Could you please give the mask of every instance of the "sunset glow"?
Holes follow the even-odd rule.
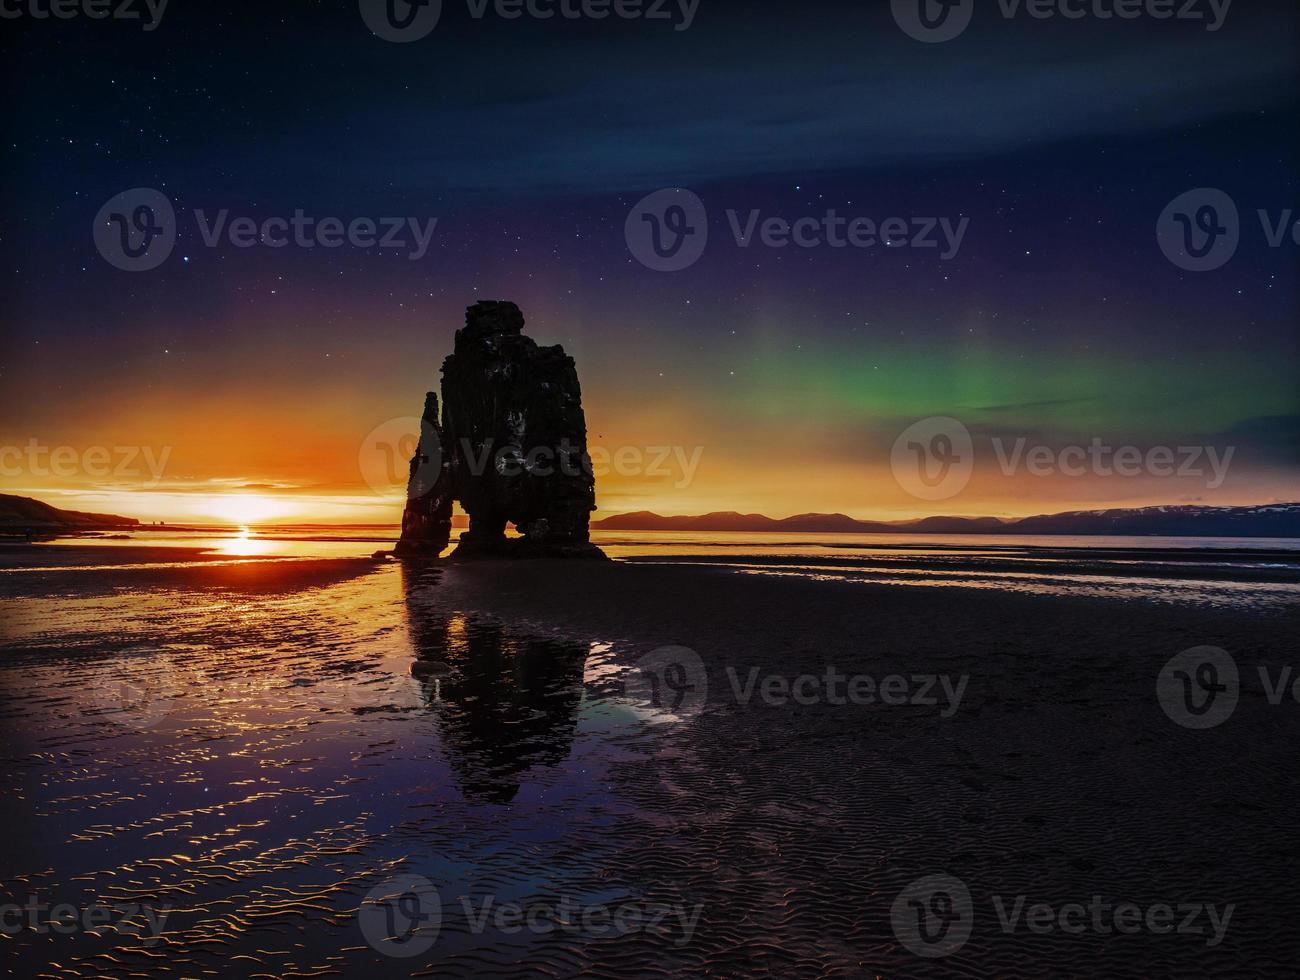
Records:
[[[207,505],[213,516],[225,521],[244,525],[268,522],[275,520],[283,520],[295,514],[296,508],[290,500],[275,500],[263,495],[243,494],[232,494],[225,496],[215,496],[208,499]]]

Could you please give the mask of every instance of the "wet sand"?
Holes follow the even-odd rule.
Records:
[[[1272,706],[1255,670],[1264,665],[1275,679],[1295,660],[1300,624],[1294,605],[1265,614],[1164,608],[1147,604],[791,580],[670,567],[554,570],[518,564],[512,568],[456,567],[445,574],[439,588],[455,605],[481,609],[538,633],[601,635],[630,650],[678,643],[698,652],[708,673],[708,705],[689,725],[669,728],[659,763],[665,812],[675,817],[648,849],[710,900],[711,922],[734,924],[713,933],[718,956],[695,966],[738,964],[812,976],[839,969],[887,975],[1047,976],[1268,976],[1300,955],[1300,939],[1290,925],[1300,907],[1293,879],[1294,744],[1300,732],[1300,707],[1289,696]],[[1001,933],[989,899],[994,894],[1059,904],[1103,895],[1113,901],[1237,904],[1223,942],[1212,950],[1186,935],[1082,936]],[[874,675],[944,674],[970,677],[961,706],[949,717],[919,706],[741,705],[726,668],[784,676],[822,673],[827,665]],[[969,944],[946,961],[919,964],[893,942],[889,904],[908,880],[936,871],[951,873],[971,887],[977,918]],[[1242,701],[1229,721],[1210,731],[1176,726],[1156,702],[1155,677],[1174,653],[1204,644],[1225,648],[1242,668]],[[748,931],[748,939],[724,955],[722,948]]]
[[[164,547],[132,544],[92,545],[0,542],[0,569],[46,567],[100,567],[130,564],[169,564],[184,562],[220,560],[223,556],[202,547]]]
[[[271,563],[251,563],[273,590],[212,588],[188,569],[51,571],[49,581],[0,576],[6,841],[0,845],[0,876],[11,894],[57,895],[75,903],[146,898],[172,908],[161,941],[22,933],[0,942],[0,962],[57,976],[127,975],[734,976],[1192,977],[1285,975],[1300,956],[1293,814],[1300,708],[1289,695],[1271,705],[1257,673],[1294,666],[1300,624],[1295,605],[1249,610],[772,577],[685,566],[532,562],[324,568],[319,579],[286,582]],[[1003,932],[993,902],[1028,902],[1234,905],[1221,941],[1191,933]],[[474,931],[460,910],[462,894],[528,903],[562,898],[700,910],[694,929],[663,932]],[[1241,670],[1240,702],[1225,723],[1200,732],[1174,723],[1156,698],[1156,679],[1171,656],[1203,644],[1225,648]],[[438,941],[425,954],[398,960],[369,944],[357,925],[369,890],[396,873],[420,874],[437,888],[443,907]],[[936,872],[960,879],[974,902],[970,939],[944,959],[923,959],[900,942],[891,909],[907,884]],[[826,677],[828,672],[875,681],[871,703],[760,695],[767,678]],[[663,672],[661,647],[689,647],[700,664],[679,674]],[[111,679],[126,672],[149,696],[115,704]],[[947,677],[960,699],[917,697],[923,677]],[[675,711],[652,699],[645,677],[683,694]],[[904,704],[881,703],[889,675],[905,678]]]

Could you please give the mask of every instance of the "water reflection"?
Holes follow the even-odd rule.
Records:
[[[421,681],[425,704],[437,719],[442,742],[466,798],[480,802],[509,803],[519,791],[522,774],[534,765],[559,765],[571,751],[583,694],[583,678],[588,646],[517,635],[495,623],[445,611],[437,606],[438,595],[432,570],[402,570],[408,620],[415,653],[410,673]]]

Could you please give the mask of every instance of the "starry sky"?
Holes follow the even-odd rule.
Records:
[[[483,298],[517,301],[539,343],[560,343],[577,359],[593,447],[642,455],[598,480],[599,511],[838,513],[895,520],[935,513],[1011,515],[1159,503],[1252,503],[1300,499],[1300,325],[1295,239],[1271,247],[1256,214],[1298,217],[1300,12],[1294,3],[1236,2],[1216,32],[1195,21],[1006,18],[979,0],[970,30],[948,43],[924,44],[901,32],[886,3],[701,2],[688,30],[649,20],[479,19],[451,0],[428,38],[397,45],[371,35],[354,3],[203,4],[172,0],[155,31],[131,21],[21,18],[2,22],[6,79],[0,447],[71,447],[80,462],[56,474],[11,451],[0,488],[71,507],[171,520],[397,521],[402,490],[379,477],[375,444],[418,413],[468,304]],[[413,262],[404,249],[207,246],[193,210],[263,219],[273,216],[438,218],[427,254]],[[1021,439],[1056,449],[1100,439],[1108,445],[1233,447],[1228,478],[1002,473],[988,441]],[[960,249],[739,246],[725,213],[794,219],[833,210],[843,216],[969,219]],[[974,436],[978,461],[968,487],[942,502],[918,501],[890,475],[890,448],[903,428],[930,415],[958,418]],[[635,202],[662,187],[689,187],[708,207],[709,245],[695,265],[671,274],[647,269],[627,249],[623,224]],[[1181,270],[1159,250],[1155,222],[1172,198],[1201,186],[1227,191],[1242,213],[1241,243],[1229,263],[1208,273]],[[123,273],[97,253],[91,225],[110,197],[137,186],[161,190],[179,213],[175,252],[154,271]],[[146,447],[167,466],[158,474],[83,465],[88,448]]]

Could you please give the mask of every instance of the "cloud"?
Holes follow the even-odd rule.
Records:
[[[979,34],[933,50],[902,37],[886,15],[858,12],[819,21],[786,9],[782,15],[753,15],[724,30],[698,28],[687,38],[624,41],[588,38],[569,45],[559,73],[554,50],[506,48],[512,70],[476,87],[479,64],[460,76],[455,58],[435,105],[394,94],[384,110],[368,104],[352,129],[376,137],[352,142],[353,152],[365,156],[373,145],[385,145],[390,180],[424,189],[528,194],[625,192],[671,184],[695,185],[726,179],[901,166],[988,157],[1075,139],[1177,129],[1265,105],[1287,104],[1296,66],[1292,50],[1275,40],[1277,26],[1262,18],[1213,35],[1187,28],[1134,35],[1113,24],[1055,31],[1038,22],[993,23]],[[327,166],[358,166],[335,151]]]

